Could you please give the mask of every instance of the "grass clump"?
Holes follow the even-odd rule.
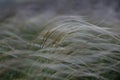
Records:
[[[119,80],[120,70],[119,65],[120,67],[120,40],[119,35],[111,31],[107,28],[97,26],[89,23],[82,19],[81,16],[58,16],[58,17],[51,19],[53,20],[48,20],[46,24],[43,26],[39,26],[34,23],[29,22],[29,20],[25,23],[20,24],[16,26],[17,25],[11,22],[13,21],[11,21],[7,23],[1,23],[0,32],[0,80]]]

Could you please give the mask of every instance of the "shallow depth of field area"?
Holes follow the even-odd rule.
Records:
[[[119,25],[112,24],[110,27],[109,23],[105,24],[97,24],[101,22],[97,21],[96,21],[91,18],[84,16],[86,15],[71,14],[73,15],[68,14],[64,14],[52,15],[52,11],[44,12],[46,13],[37,14],[30,12],[28,8],[24,9],[23,5],[16,15],[12,13],[6,17],[4,16],[0,17],[0,80],[120,80],[120,30]],[[13,10],[12,9],[9,11],[5,10],[7,11],[4,13],[8,13]],[[0,15],[4,14],[2,11]],[[24,10],[28,10],[28,12],[26,11]],[[31,15],[35,14],[35,16]],[[23,14],[26,13],[27,15]]]

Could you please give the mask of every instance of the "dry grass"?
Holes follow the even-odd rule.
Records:
[[[0,80],[119,80],[120,70],[119,65],[120,67],[120,40],[119,35],[111,31],[109,31],[109,28],[100,27],[89,23],[84,20],[83,20],[81,16],[60,16],[45,22],[47,23],[43,26],[39,26],[39,24],[37,23],[27,21],[27,22],[22,23],[9,21],[4,23],[1,23],[0,28]]]

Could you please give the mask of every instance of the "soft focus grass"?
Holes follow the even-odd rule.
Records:
[[[0,80],[119,80],[120,78],[120,67],[119,69],[120,63],[120,42],[119,33],[112,32],[111,29],[97,26],[89,23],[84,20],[83,20],[81,16],[59,16],[57,17],[47,21],[42,25],[38,23],[35,23],[35,21],[31,22],[32,21],[27,20],[23,22],[15,22],[11,21],[11,20],[0,24]],[[38,21],[40,20],[39,16],[36,20]]]

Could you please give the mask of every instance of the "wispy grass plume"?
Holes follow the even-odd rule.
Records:
[[[120,40],[119,35],[113,32],[108,28],[100,27],[83,20],[81,16],[59,16],[47,21],[46,20],[46,24],[41,26],[32,22],[27,21],[18,25],[10,21],[3,23],[0,24],[0,80],[119,80],[120,70],[119,65],[120,67]]]

